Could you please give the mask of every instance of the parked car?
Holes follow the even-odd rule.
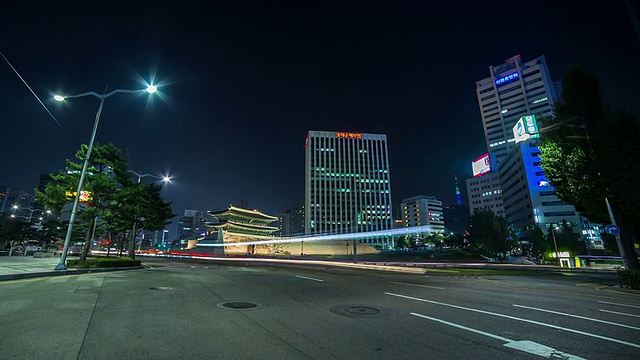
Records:
[[[24,251],[24,255],[33,255],[37,250],[38,252],[39,244],[40,244],[38,240],[25,240],[27,241],[23,241],[21,245],[23,246]]]

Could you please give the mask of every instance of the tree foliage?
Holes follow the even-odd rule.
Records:
[[[160,194],[161,187],[154,184],[141,184],[131,181],[131,175],[127,170],[127,163],[120,150],[112,144],[103,145],[95,144],[92,150],[82,190],[89,193],[91,197],[88,201],[84,201],[78,210],[77,215],[81,223],[86,224],[83,250],[80,260],[81,264],[85,259],[91,245],[95,221],[96,229],[103,229],[122,231],[132,229],[134,225],[139,229],[158,230],[167,225],[167,221],[175,215],[171,210],[171,203],[166,203]],[[67,167],[51,177],[53,181],[48,184],[43,192],[36,190],[36,200],[49,209],[59,212],[74,199],[70,194],[76,193],[83,164],[67,160]],[[76,158],[84,161],[88,148],[85,144],[80,149],[76,154]],[[75,242],[80,240],[74,237]]]
[[[543,131],[542,142],[540,146],[542,166],[546,176],[556,190],[558,197],[567,203],[572,205],[591,221],[603,224],[610,223],[605,198],[607,198],[612,206],[617,221],[622,230],[622,237],[632,268],[638,268],[638,262],[633,249],[633,241],[637,241],[640,234],[640,189],[637,185],[637,180],[640,176],[640,144],[637,140],[640,136],[640,126],[636,118],[628,112],[620,109],[612,110],[604,104],[597,79],[594,75],[578,67],[574,67],[567,72],[563,79],[562,93],[554,107],[555,117],[540,122],[550,131]]]
[[[161,194],[161,186],[152,183],[144,184],[130,182],[118,190],[109,210],[104,215],[105,220],[109,223],[108,227],[111,231],[122,232],[130,231],[129,256],[135,258],[135,235],[138,230],[148,230],[152,231],[162,229],[170,223],[167,221],[176,215],[172,211],[170,202],[165,202]]]
[[[492,255],[498,255],[504,258],[517,240],[512,232],[508,227],[505,218],[501,216],[496,216],[492,210],[488,208],[481,208],[475,210],[469,221],[469,239],[472,245]]]

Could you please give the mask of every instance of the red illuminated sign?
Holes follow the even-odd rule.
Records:
[[[343,138],[355,138],[360,139],[362,138],[362,134],[360,133],[356,133],[340,132],[336,132],[336,137]]]
[[[492,167],[490,155],[491,154],[487,153],[478,158],[472,162],[472,171],[474,177],[478,177],[492,171]]]

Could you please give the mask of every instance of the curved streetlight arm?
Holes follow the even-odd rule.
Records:
[[[145,92],[145,91],[149,92],[149,90],[147,89],[130,90],[126,89],[117,89],[105,94],[100,94],[93,91],[86,92],[74,95],[59,95],[55,98],[60,100],[71,98],[75,98],[89,96],[93,96],[100,99],[105,99],[113,95],[120,93],[136,93]]]
[[[160,176],[152,174],[147,173],[145,174],[141,174],[133,170],[127,170],[127,172],[129,172],[137,176],[138,178],[138,183],[140,183],[142,178],[147,177],[152,177],[159,180],[166,182],[170,181],[170,177],[168,176]]]

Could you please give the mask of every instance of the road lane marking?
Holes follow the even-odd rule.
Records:
[[[443,290],[446,288],[441,287],[431,286],[416,284],[409,283],[395,282],[391,282],[389,283],[400,285],[412,286],[419,287],[437,289]]]
[[[438,322],[458,328],[472,332],[506,342],[512,342],[515,341],[504,337],[468,327],[454,323],[439,319],[416,313],[411,312],[410,314],[415,316],[434,321]]]
[[[626,307],[636,308],[640,309],[640,306],[629,305],[625,304],[616,303],[604,301],[598,301],[599,303],[606,304],[621,306]]]
[[[450,304],[424,299],[394,293],[384,292],[388,295],[402,298],[444,306],[490,315],[533,324],[547,327],[586,336],[592,337],[603,340],[617,343],[637,348],[640,348],[640,344],[632,343],[617,339],[607,337],[599,335],[562,327],[537,321],[515,317],[513,316],[496,313],[483,310],[476,309]]]
[[[296,275],[296,277],[300,278],[305,279],[311,280],[319,282],[323,282],[324,280],[308,277]]]
[[[628,325],[598,319],[586,317],[578,315],[571,314],[554,311],[526,306],[514,304],[513,306],[515,307],[533,310],[550,313],[560,315],[577,318],[597,322],[617,326],[623,327],[635,330],[640,330],[640,328]]]
[[[593,287],[594,289],[599,290],[601,290],[610,287],[609,285],[605,285],[598,283],[580,283],[574,285],[578,286]]]
[[[575,355],[562,352],[550,347],[531,341],[526,340],[522,341],[518,341],[507,338],[479,330],[443,320],[416,313],[410,313],[411,315],[434,321],[464,330],[472,332],[498,340],[506,342],[503,346],[517,350],[549,358],[560,358],[574,360],[587,360],[583,358]]]
[[[631,314],[619,312],[606,310],[602,309],[599,309],[599,311],[609,313],[628,316],[635,317],[639,317],[640,319],[640,315]]]

